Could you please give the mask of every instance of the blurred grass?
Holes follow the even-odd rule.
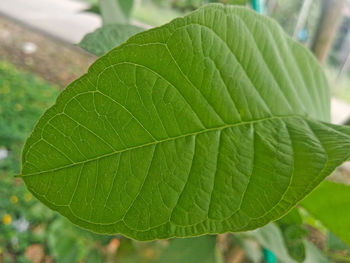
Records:
[[[58,88],[29,73],[19,71],[11,64],[4,61],[0,61],[0,147],[5,147],[9,152],[8,158],[0,161],[0,169],[5,170],[11,173],[19,173],[20,154],[25,138],[29,135],[35,123],[45,109],[53,103],[58,93]]]
[[[0,161],[0,262],[13,263],[22,263],[35,262],[28,259],[28,255],[34,253],[37,258],[41,258],[41,262],[59,262],[74,263],[86,260],[90,252],[96,250],[97,244],[107,245],[111,237],[97,235],[81,229],[68,222],[65,218],[52,211],[36,200],[26,188],[21,178],[13,178],[19,172],[21,159],[21,150],[26,139],[40,116],[49,106],[53,104],[59,92],[57,87],[30,73],[21,71],[9,62],[0,60],[0,149],[8,151],[8,156]],[[101,252],[96,252],[101,259]],[[57,235],[57,230],[61,235]]]
[[[24,256],[24,252],[30,244],[43,242],[44,238],[39,228],[42,218],[46,219],[44,224],[52,218],[53,213],[40,204],[35,200],[24,186],[20,179],[14,179],[13,175],[19,172],[20,166],[20,156],[22,147],[25,139],[29,134],[35,123],[46,107],[53,103],[58,92],[56,87],[29,73],[19,71],[11,64],[4,61],[0,61],[0,148],[5,148],[8,152],[7,158],[0,160],[0,218],[4,221],[0,225],[0,248],[3,252],[5,262],[28,262]],[[29,231],[32,226],[33,230]]]

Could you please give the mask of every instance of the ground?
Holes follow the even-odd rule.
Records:
[[[71,82],[86,72],[88,68],[96,59],[96,57],[84,51],[77,46],[72,46],[39,33],[24,26],[4,18],[0,16],[0,58],[11,62],[19,68],[36,74],[49,82],[59,86],[63,88]]]

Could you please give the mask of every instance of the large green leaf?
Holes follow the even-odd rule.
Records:
[[[113,48],[125,42],[128,38],[137,33],[138,33],[144,30],[142,28],[131,25],[115,24],[106,25],[99,28],[93,32],[86,35],[85,36],[80,43],[79,46],[89,52],[94,54],[98,56],[102,56],[103,55]]]
[[[326,227],[340,238],[349,245],[350,245],[350,198],[350,186],[331,182],[325,181],[311,194],[301,203],[304,208],[312,215],[317,219],[321,221]]]
[[[139,240],[178,237],[254,229],[280,217],[293,207],[350,155],[350,128],[325,123],[329,118],[329,92],[325,78],[319,65],[306,49],[289,38],[275,22],[243,7],[208,5],[183,18],[177,19],[164,26],[140,33],[99,59],[90,67],[89,72],[66,88],[57,99],[56,104],[43,115],[26,143],[23,153],[22,177],[30,191],[41,201],[82,227],[101,233],[120,233]]]

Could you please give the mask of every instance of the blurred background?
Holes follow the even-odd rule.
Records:
[[[121,236],[101,236],[78,228],[34,199],[24,186],[21,180],[12,177],[19,173],[21,149],[26,138],[43,111],[53,103],[58,93],[72,81],[84,73],[98,57],[79,47],[79,43],[85,35],[106,24],[119,23],[131,24],[145,29],[160,25],[194,10],[204,4],[214,2],[244,4],[262,14],[274,18],[289,35],[309,48],[324,67],[331,88],[332,98],[332,123],[349,124],[350,120],[350,0],[262,0],[258,1],[230,0],[215,1],[211,0],[127,0],[125,10],[119,10],[120,15],[109,15],[103,3],[117,0],[60,0],[0,0],[0,263],[25,262],[43,263],[62,262],[66,263],[125,262],[223,262],[228,263],[251,262],[291,262],[290,257],[297,262],[350,262],[350,248],[305,212],[301,211],[302,223],[287,229],[283,220],[254,232],[233,235],[229,234],[171,241],[137,242]],[[343,182],[349,184],[350,165],[346,163],[334,173],[333,178],[341,177]],[[284,254],[280,251],[287,251],[288,257]]]

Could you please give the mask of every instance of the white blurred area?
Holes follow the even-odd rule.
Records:
[[[0,0],[0,14],[9,17],[43,32],[73,44],[79,43],[83,36],[101,26],[101,20],[99,16],[92,13],[84,12],[89,6],[89,4],[81,1],[71,0]]]
[[[331,122],[334,124],[342,124],[346,122],[350,119],[350,105],[347,103],[343,101],[333,97],[331,100]]]

